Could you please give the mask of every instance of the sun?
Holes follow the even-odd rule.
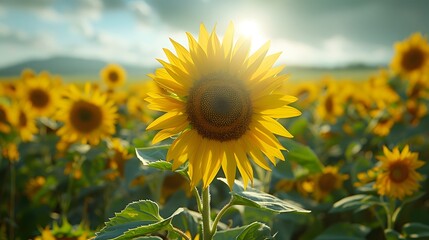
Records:
[[[238,21],[237,28],[237,34],[251,39],[251,42],[252,46],[251,51],[255,50],[260,46],[267,42],[267,37],[266,39],[265,35],[261,29],[261,27],[263,27],[260,22],[254,19],[244,19],[240,21]]]

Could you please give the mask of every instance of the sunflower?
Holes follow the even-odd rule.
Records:
[[[161,204],[165,204],[167,200],[168,199],[176,192],[181,190],[185,191],[187,197],[191,197],[191,189],[189,185],[184,177],[177,173],[173,173],[168,175],[164,177],[161,189],[160,198],[160,202]]]
[[[407,40],[395,44],[395,54],[392,60],[391,65],[392,70],[397,74],[398,74],[409,79],[413,79],[421,74],[429,69],[429,45],[426,38],[419,33],[414,33]]]
[[[8,133],[11,131],[10,122],[10,110],[9,106],[1,102],[0,103],[0,132],[3,133]]]
[[[393,198],[402,199],[406,196],[411,195],[420,188],[419,183],[424,177],[415,170],[424,165],[424,161],[418,160],[418,153],[408,151],[410,146],[406,145],[401,152],[399,150],[397,146],[391,152],[385,145],[383,148],[384,155],[378,157],[377,159],[381,162],[380,171],[378,174],[374,187],[380,195],[385,195]]]
[[[19,103],[15,102],[11,107],[12,111],[11,122],[12,124],[17,130],[22,141],[29,141],[33,140],[34,134],[38,133],[38,129],[35,122],[36,115],[35,115],[31,106],[27,103]]]
[[[89,143],[95,145],[99,143],[100,139],[112,135],[115,131],[115,123],[117,116],[117,109],[113,102],[109,101],[105,95],[96,90],[91,89],[90,85],[86,84],[83,92],[73,85],[72,85],[65,94],[65,98],[63,98],[57,113],[57,119],[65,124],[57,132],[65,142],[74,142],[79,141],[84,144]]]
[[[101,78],[108,87],[108,88],[112,89],[120,86],[123,85],[126,79],[126,72],[120,65],[114,64],[109,64],[103,68],[100,72],[100,74]]]
[[[108,173],[105,177],[110,180],[114,180],[119,177],[119,178],[123,178],[124,177],[125,169],[125,165],[126,161],[130,159],[132,157],[128,152],[127,146],[125,146],[129,143],[118,138],[113,138],[108,143],[109,149],[111,150],[111,154],[108,159],[107,166],[112,172]]]
[[[21,80],[27,81],[26,80],[34,78],[36,75],[36,74],[33,69],[27,68],[26,68],[21,71]]]
[[[50,117],[54,112],[56,108],[56,103],[58,103],[58,92],[53,87],[53,85],[49,79],[45,77],[37,77],[24,82],[20,82],[18,86],[18,96],[21,101],[29,102],[32,107],[33,111],[37,116],[42,117]]]
[[[19,153],[17,145],[14,143],[6,143],[5,146],[1,146],[2,150],[2,152],[1,153],[3,157],[9,160],[9,162],[13,163],[18,161],[20,156]]]
[[[344,181],[348,179],[348,175],[339,173],[339,171],[338,167],[332,166],[326,166],[323,170],[323,172],[315,176],[315,181],[314,190],[313,194],[315,199],[319,201],[323,199],[331,193],[336,190],[341,188],[343,184]]]
[[[340,96],[339,92],[340,92],[339,88],[336,84],[332,83],[328,84],[328,88],[323,96],[321,96],[315,112],[318,118],[322,119],[320,120],[325,120],[331,123],[336,123],[338,117],[342,116],[344,113],[343,100],[342,96]]]
[[[148,100],[150,109],[167,112],[147,126],[147,130],[161,130],[153,138],[153,145],[174,135],[179,134],[172,144],[167,154],[167,161],[173,161],[173,169],[177,168],[188,161],[188,172],[192,186],[196,186],[202,179],[204,189],[210,184],[221,167],[227,179],[228,184],[232,188],[238,167],[245,186],[253,179],[253,170],[249,157],[258,165],[267,170],[271,169],[264,155],[275,165],[277,159],[285,160],[281,150],[285,150],[273,133],[286,137],[293,137],[276,119],[294,117],[302,113],[287,104],[297,101],[296,97],[285,95],[281,90],[287,77],[279,74],[284,66],[272,68],[280,53],[268,55],[269,42],[249,56],[251,40],[241,37],[234,44],[233,40],[234,28],[231,23],[228,27],[224,38],[221,43],[215,31],[208,33],[205,26],[201,23],[198,41],[188,32],[189,50],[172,39],[177,55],[173,54],[170,50],[164,49],[170,63],[159,60],[164,67],[149,75],[167,93],[149,93]]]

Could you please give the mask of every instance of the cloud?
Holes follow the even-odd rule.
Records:
[[[27,32],[11,29],[4,25],[0,25],[0,42],[3,44],[0,44],[0,52],[5,56],[9,56],[6,58],[0,58],[0,65],[7,65],[11,64],[32,58],[37,58],[50,56],[57,53],[61,51],[62,48],[58,45],[58,42],[53,36],[46,32],[40,32],[36,34],[30,34]]]
[[[272,50],[283,52],[278,62],[288,65],[321,66],[330,67],[335,66],[339,66],[339,67],[355,63],[363,63],[377,65],[382,65],[387,63],[391,57],[392,53],[391,48],[382,45],[372,46],[352,41],[340,35],[335,35],[321,41],[320,47],[296,41],[287,40],[283,38],[277,38],[272,40]]]
[[[155,19],[153,18],[158,18],[156,14],[152,9],[150,5],[143,1],[137,1],[139,2],[134,2],[130,3],[129,7],[138,21],[138,23],[144,26],[149,26],[149,25],[154,23]]]

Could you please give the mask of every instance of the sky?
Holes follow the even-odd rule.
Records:
[[[256,49],[269,40],[271,44],[270,52],[283,52],[278,62],[285,65],[326,66],[331,67],[359,63],[382,65],[387,65],[393,55],[394,43],[405,39],[414,32],[421,32],[424,36],[429,36],[429,0],[382,0],[376,1],[366,0],[192,0],[51,0],[0,0],[0,67],[12,65],[26,60],[59,56],[71,56],[151,67],[160,65],[155,58],[166,59],[162,49],[167,48],[173,50],[170,37],[187,47],[186,31],[197,37],[201,22],[210,30],[215,26],[220,38],[231,21],[239,34],[247,35],[252,38],[252,49]]]

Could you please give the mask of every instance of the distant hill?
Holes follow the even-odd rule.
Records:
[[[36,72],[44,71],[44,70],[56,75],[67,76],[69,77],[86,76],[98,77],[100,70],[109,62],[98,60],[70,57],[58,56],[45,59],[37,59],[25,61],[11,66],[0,68],[0,77],[20,76],[22,69],[30,68]],[[145,77],[145,75],[154,71],[154,69],[133,65],[121,65],[127,72],[130,77]]]
[[[36,59],[27,61],[3,68],[0,68],[0,78],[15,77],[20,75],[22,70],[28,68],[33,69],[36,73],[45,70],[55,75],[60,75],[67,80],[74,81],[91,80],[98,79],[100,71],[108,62],[99,60],[70,57],[58,56],[45,59]],[[286,66],[283,72],[290,75],[290,80],[316,80],[328,76],[338,79],[363,80],[376,73],[381,67],[362,64],[355,64],[346,66],[332,68],[320,67]],[[154,68],[123,64],[122,66],[127,71],[128,79],[132,81],[135,80],[148,79],[147,74],[154,72]]]

